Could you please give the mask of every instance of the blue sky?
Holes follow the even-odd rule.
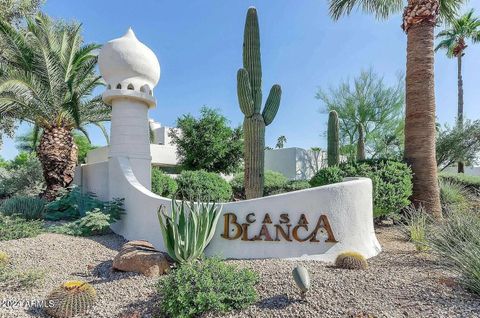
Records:
[[[278,136],[285,135],[288,141],[286,145],[308,148],[314,146],[325,147],[326,115],[319,112],[322,104],[314,98],[318,87],[327,87],[358,74],[362,70],[371,67],[389,83],[395,83],[397,72],[405,72],[406,38],[400,27],[402,15],[398,14],[385,21],[377,21],[373,17],[359,12],[334,22],[329,17],[325,0],[261,0],[257,1],[193,0],[148,0],[136,1],[86,0],[78,1],[48,0],[43,10],[53,17],[82,22],[85,41],[101,43],[122,36],[131,25],[139,39],[155,52],[161,64],[161,78],[155,90],[158,107],[150,112],[150,117],[168,126],[174,125],[176,118],[185,113],[197,114],[202,105],[218,108],[236,126],[244,120],[239,108],[236,93],[236,72],[242,64],[242,40],[246,9],[252,5],[258,8],[261,37],[264,101],[272,84],[279,83],[283,91],[280,109],[273,123],[266,128],[267,145],[274,146]],[[437,53],[435,62],[437,113],[440,123],[452,122],[456,114],[456,60],[446,58],[443,52]],[[464,60],[465,113],[467,118],[480,119],[480,45],[469,45]],[[17,152],[12,140],[6,139],[0,155],[11,159]],[[100,132],[92,128],[91,136],[95,144],[105,144]],[[463,11],[474,7],[480,16],[480,0],[471,0]],[[28,127],[22,126],[18,132],[25,132]]]

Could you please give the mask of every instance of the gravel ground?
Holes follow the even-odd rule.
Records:
[[[370,267],[367,271],[353,271],[336,269],[324,263],[312,261],[299,262],[278,260],[232,261],[227,262],[254,269],[259,273],[261,281],[257,288],[261,298],[256,304],[244,310],[223,315],[208,314],[203,317],[359,317],[480,317],[480,298],[466,292],[456,284],[454,275],[440,267],[430,255],[415,251],[412,244],[403,241],[397,228],[380,227],[376,230],[384,252],[369,261]],[[98,302],[86,317],[117,317],[130,318],[153,317],[159,313],[155,305],[158,301],[155,292],[156,279],[130,273],[110,272],[111,261],[125,240],[115,235],[86,238],[78,238],[55,234],[44,234],[34,238],[0,242],[0,250],[7,252],[11,258],[16,271],[25,271],[33,269],[45,272],[45,280],[31,289],[20,289],[14,285],[0,288],[0,299],[33,300],[42,300],[51,289],[66,280],[79,279],[92,283],[97,290]],[[312,286],[306,302],[301,302],[291,277],[291,271],[296,264],[301,264],[310,270]],[[41,310],[35,307],[23,308],[8,308],[3,304],[0,308],[0,317],[44,317]]]

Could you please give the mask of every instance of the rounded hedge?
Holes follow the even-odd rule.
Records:
[[[175,194],[178,188],[177,182],[171,177],[167,175],[161,170],[156,168],[152,168],[152,172],[151,181],[152,192],[164,197],[170,197]]]
[[[282,174],[278,172],[267,170],[265,172],[264,191],[263,195],[266,196],[287,192],[287,188],[289,183],[288,179]],[[244,178],[244,172],[236,174],[230,182],[235,197],[245,199]]]
[[[226,181],[218,174],[201,170],[196,171],[182,171],[180,175],[177,177],[176,181],[178,185],[178,190],[177,194],[179,199],[200,201],[219,202],[225,202],[230,200],[232,196],[232,188],[228,182]]]
[[[340,168],[336,166],[331,166],[333,167],[327,167],[320,170],[315,174],[312,178],[309,183],[313,187],[321,186],[329,184],[341,182],[342,181],[344,177],[344,173]]]
[[[330,167],[320,170],[310,181],[310,185],[315,186],[337,182],[346,177],[366,177],[372,179],[373,189],[374,217],[379,217],[400,212],[404,208],[410,204],[409,197],[411,196],[413,187],[412,180],[412,171],[405,163],[393,160],[385,159],[380,159],[376,160],[367,160],[358,162],[341,164],[337,167]]]

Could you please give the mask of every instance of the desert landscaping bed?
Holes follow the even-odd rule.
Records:
[[[242,311],[229,313],[224,315],[210,314],[204,317],[437,317],[480,317],[480,299],[468,293],[456,284],[454,275],[441,267],[430,255],[415,251],[413,244],[403,241],[399,229],[395,227],[379,227],[376,232],[384,250],[380,255],[370,260],[370,268],[365,271],[357,271],[336,269],[325,263],[310,261],[301,262],[281,260],[232,260],[227,262],[254,269],[261,276],[257,288],[260,300],[254,305]],[[30,289],[20,289],[15,286],[3,286],[0,295],[1,299],[39,300],[45,297],[51,289],[66,280],[84,280],[92,283],[97,292],[98,302],[86,317],[162,317],[156,305],[158,298],[155,288],[157,278],[148,278],[138,274],[111,271],[112,259],[125,241],[118,235],[110,235],[85,238],[66,236],[58,234],[44,234],[33,238],[0,242],[0,249],[9,254],[16,270],[21,271],[33,270],[43,272],[45,278]],[[312,286],[305,303],[301,301],[291,276],[291,269],[300,262],[311,272]],[[44,317],[42,310],[35,308],[7,308],[3,305],[0,309],[0,317]]]

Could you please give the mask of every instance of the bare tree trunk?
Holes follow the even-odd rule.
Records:
[[[462,129],[463,127],[463,108],[464,104],[463,99],[463,89],[462,68],[462,57],[463,53],[461,51],[457,56],[458,72],[457,77],[458,75],[458,106],[457,121],[458,127]],[[457,163],[458,165],[458,173],[464,173],[464,164],[461,160]]]
[[[77,158],[77,147],[75,143],[70,129],[63,127],[54,127],[44,130],[37,151],[38,157],[42,165],[44,177],[47,187],[42,196],[49,201],[55,199],[59,190],[70,185],[73,180]]]
[[[435,218],[440,218],[442,214],[441,209],[437,176],[435,145],[436,132],[435,127],[436,120],[435,109],[434,80],[434,23],[426,21],[409,26],[407,34],[407,61],[406,84],[406,108],[405,131],[405,160],[413,169],[413,189],[412,202],[416,205],[423,205]]]

